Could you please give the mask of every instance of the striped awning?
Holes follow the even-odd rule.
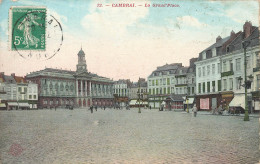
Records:
[[[235,95],[231,102],[230,102],[229,106],[232,107],[232,106],[235,107],[239,107],[239,106],[245,109],[245,95],[243,94],[238,94],[240,95]]]
[[[8,106],[18,106],[18,103],[16,102],[8,102]]]
[[[6,105],[4,103],[0,103],[0,107],[6,107]]]
[[[19,105],[19,107],[29,107],[31,106],[27,103],[18,103]]]

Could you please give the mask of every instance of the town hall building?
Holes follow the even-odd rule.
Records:
[[[63,107],[67,105],[71,105],[75,107],[88,107],[92,105],[95,106],[104,106],[108,107],[113,105],[113,81],[108,78],[99,76],[95,74],[88,72],[87,67],[84,50],[83,52],[82,48],[78,53],[78,63],[76,67],[76,71],[71,71],[59,69],[48,68],[28,74],[26,77],[26,79],[34,83],[38,84],[38,92],[39,96],[38,107],[41,108],[46,108]]]

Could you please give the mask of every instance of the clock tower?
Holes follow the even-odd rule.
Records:
[[[77,72],[87,72],[87,67],[86,63],[85,54],[83,50],[82,51],[82,47],[81,49],[78,53],[78,61],[77,68]]]

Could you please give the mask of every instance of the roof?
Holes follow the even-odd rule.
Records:
[[[13,77],[13,76],[4,75],[4,81],[8,83],[16,83],[16,81]]]
[[[82,51],[82,47],[81,49],[78,53],[78,56],[85,56],[85,54],[83,50]]]
[[[26,79],[23,77],[18,76],[14,76],[15,81],[18,83],[27,83]]]
[[[60,69],[48,68],[43,69],[45,70],[41,70],[39,71],[50,72],[61,73],[74,74],[76,73],[76,71],[64,70]]]
[[[222,50],[222,46],[230,39],[230,36],[226,37],[222,39],[219,39],[218,41],[202,51],[199,55],[198,61],[202,60],[202,54],[207,52],[208,51],[209,51],[215,48],[221,47],[221,51]],[[211,58],[212,58],[212,53],[210,54],[211,53],[207,54],[206,55],[206,59]]]
[[[158,69],[154,71],[164,71],[177,69],[182,66],[182,63],[177,63],[167,64],[166,62],[166,64],[162,66],[158,66],[157,68]]]
[[[169,74],[175,74],[178,68],[183,67],[182,64],[183,63],[174,63],[170,64],[166,64],[162,66],[158,66],[157,69],[152,72],[148,77],[152,77],[154,73],[155,76],[158,76],[160,72],[164,74],[167,74],[165,73],[169,72]]]
[[[178,75],[182,74],[186,74],[188,70],[189,67],[181,67],[177,69],[176,74]]]
[[[169,98],[173,101],[184,101],[183,96],[184,95],[179,95],[174,94],[170,95],[168,98],[167,96],[167,100]]]
[[[4,78],[4,74],[2,73],[0,73],[0,82],[5,82]]]
[[[224,53],[227,54],[230,52],[238,50],[243,49],[242,44],[243,41],[247,41],[249,40],[250,42],[249,47],[251,47],[258,46],[259,44],[259,31],[258,27],[254,26],[252,26],[253,29],[251,35],[246,38],[244,38],[245,34],[246,33],[242,32],[231,42],[227,45],[228,49],[228,52]]]

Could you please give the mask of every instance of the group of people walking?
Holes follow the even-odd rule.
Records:
[[[99,107],[91,105],[89,110],[90,110],[92,114],[94,109],[97,111],[97,108]],[[100,108],[103,109],[105,110],[106,108],[106,106],[103,106],[103,107]]]

